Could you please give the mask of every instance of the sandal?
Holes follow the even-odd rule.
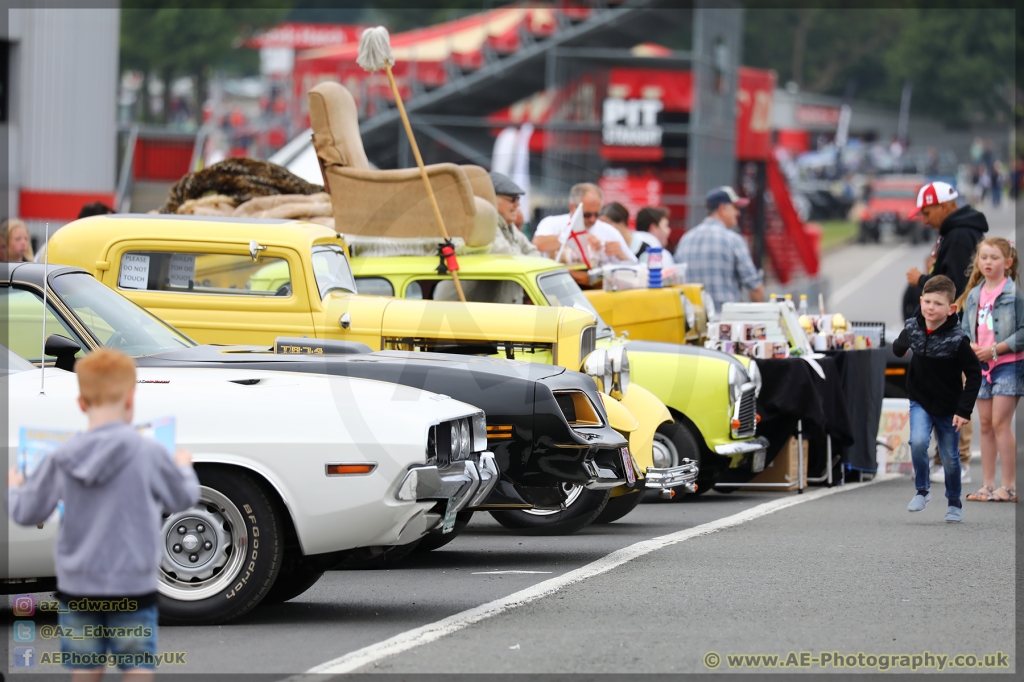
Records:
[[[992,496],[991,501],[1000,502],[1010,502],[1014,503],[1017,502],[1017,494],[1015,489],[1010,489],[1005,486],[1001,486],[998,490],[1004,491],[1008,494],[1008,498],[1002,498],[996,496],[994,490]]]
[[[969,494],[965,497],[969,501],[989,502],[998,500],[994,494],[994,489],[991,487],[983,485],[976,493]]]

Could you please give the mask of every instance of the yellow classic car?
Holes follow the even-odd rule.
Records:
[[[92,217],[71,223],[55,233],[47,246],[51,262],[78,266],[199,342],[206,343],[273,345],[277,337],[309,337],[361,342],[377,350],[410,350],[494,354],[511,359],[541,362],[578,370],[595,348],[597,331],[593,314],[570,307],[523,307],[514,311],[495,304],[403,300],[357,294],[343,238],[327,227],[297,221],[214,218],[187,216],[112,215]],[[628,436],[638,477],[648,476],[647,485],[668,489],[679,485],[681,461],[670,467],[654,467],[653,445],[657,427],[673,420],[664,404],[637,385],[615,391],[609,386],[601,389],[621,399],[622,410],[615,409],[612,396],[603,395],[613,427]],[[612,520],[634,508],[639,499],[633,485],[613,489],[602,520]],[[518,527],[551,523],[541,509],[496,514],[499,520]]]
[[[760,373],[754,361],[691,345],[662,342],[671,329],[682,330],[676,317],[682,309],[681,299],[701,296],[701,288],[636,289],[613,292],[584,292],[566,267],[548,258],[484,254],[459,256],[460,278],[468,300],[515,304],[518,309],[551,306],[569,306],[592,313],[598,322],[596,346],[599,350],[625,346],[629,354],[632,382],[649,390],[670,409],[674,422],[661,425],[655,437],[655,461],[658,466],[672,466],[683,457],[701,462],[697,493],[707,492],[726,469],[762,471],[768,441],[756,436],[756,396],[760,388]],[[449,275],[436,272],[437,257],[421,256],[394,256],[390,257],[356,257],[351,260],[359,291],[420,300],[452,300],[456,295]],[[603,317],[606,310],[614,320],[633,324],[639,338],[615,335],[619,329]],[[668,311],[663,313],[651,302],[661,302]]]

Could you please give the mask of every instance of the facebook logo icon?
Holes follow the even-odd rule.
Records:
[[[34,667],[35,661],[34,657],[35,653],[34,647],[14,647],[14,668],[29,668]]]

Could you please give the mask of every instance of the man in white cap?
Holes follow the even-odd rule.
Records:
[[[739,197],[731,187],[723,186],[709,191],[704,200],[708,214],[703,221],[686,232],[678,243],[674,256],[675,262],[687,264],[687,280],[703,284],[719,311],[724,303],[741,301],[742,289],[747,289],[751,302],[764,302],[763,275],[754,266],[746,241],[734,229],[738,224],[740,210],[749,204],[749,200]]]
[[[916,210],[909,217],[913,217],[920,213],[924,222],[940,232],[929,258],[931,265],[927,274],[923,274],[914,266],[907,271],[907,281],[910,286],[923,287],[927,280],[937,275],[945,275],[954,282],[957,299],[963,293],[967,283],[977,245],[984,237],[989,228],[985,216],[968,205],[957,208],[958,193],[950,184],[936,181],[923,186],[918,193]],[[973,433],[972,422],[968,422],[960,431],[961,483],[970,483],[971,440]],[[930,477],[933,482],[944,482],[944,470],[936,452]]]
[[[966,286],[972,259],[978,244],[989,229],[985,216],[968,205],[957,208],[958,192],[950,185],[943,182],[932,182],[921,188],[917,198],[917,208],[909,217],[913,217],[920,213],[924,222],[940,232],[931,256],[933,261],[929,273],[923,274],[914,266],[907,271],[907,282],[912,286],[922,287],[929,278],[938,275],[945,275],[954,282],[957,298],[962,294]]]

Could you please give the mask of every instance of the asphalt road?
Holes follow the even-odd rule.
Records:
[[[944,502],[939,493],[924,513],[911,515],[904,510],[913,488],[907,478],[810,491],[802,496],[773,493],[712,493],[680,503],[647,502],[619,523],[589,528],[571,537],[542,537],[511,533],[479,514],[460,537],[448,546],[387,571],[332,571],[305,594],[286,604],[256,609],[250,617],[226,626],[161,628],[160,650],[186,653],[186,664],[160,672],[270,674],[276,679],[319,668],[319,672],[432,673],[654,673],[708,672],[703,656],[713,651],[722,657],[718,671],[730,670],[726,654],[787,654],[791,651],[885,654],[1014,652],[1014,505],[968,504],[963,525],[943,524]],[[58,649],[53,640],[36,643],[40,651]]]

